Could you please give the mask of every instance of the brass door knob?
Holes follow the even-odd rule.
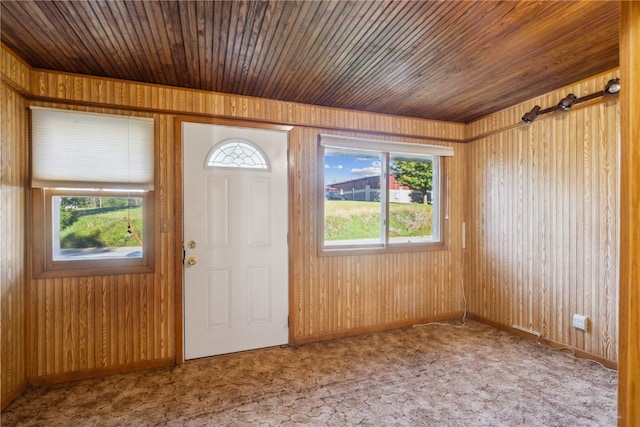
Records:
[[[197,264],[197,258],[193,256],[192,256],[188,258],[187,262],[188,264],[193,266],[193,265]]]

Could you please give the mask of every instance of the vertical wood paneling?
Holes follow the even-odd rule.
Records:
[[[620,349],[618,403],[619,426],[640,426],[640,288],[638,279],[640,275],[640,224],[638,220],[638,208],[640,204],[640,151],[638,144],[640,137],[640,83],[637,77],[640,72],[640,2],[622,2],[621,6],[620,59],[621,77],[625,90],[621,95],[621,119],[622,133],[621,137],[620,220],[621,225],[620,262]]]
[[[316,142],[320,129],[296,128],[291,137],[292,221],[298,240],[293,243],[292,298],[296,300],[292,318],[292,340],[308,340],[355,332],[369,328],[381,328],[460,313],[463,309],[460,288],[460,229],[463,218],[462,192],[464,177],[464,145],[456,145],[456,157],[448,164],[451,204],[446,238],[451,240],[447,251],[434,253],[324,259],[315,256],[316,210]],[[174,228],[157,235],[156,274],[86,277],[86,292],[76,284],[67,298],[55,296],[57,286],[44,280],[33,280],[34,291],[45,287],[46,293],[34,292],[36,312],[41,327],[31,327],[32,340],[39,343],[38,354],[33,356],[32,377],[35,382],[94,372],[99,369],[126,370],[130,366],[174,358],[176,354],[175,329],[176,288],[175,241]],[[323,126],[362,127],[379,132],[405,132],[456,140],[464,136],[464,126],[423,120],[397,118],[243,97],[182,90],[86,77],[34,71],[36,95],[65,101],[104,102],[106,108],[71,106],[49,102],[36,102],[35,105],[70,108],[117,114],[139,114],[148,117],[154,107],[164,110],[155,114],[157,139],[156,162],[156,223],[173,220],[176,207],[176,181],[173,117],[169,112],[204,114],[209,113],[285,123],[293,123],[310,118]],[[73,304],[78,314],[61,327],[57,322],[66,304]],[[76,293],[93,294],[93,304],[80,304]],[[85,334],[77,333],[75,322],[93,325]],[[112,106],[142,108],[150,113],[132,113]],[[92,358],[80,356],[91,344]],[[67,361],[63,364],[49,363],[58,359]],[[414,302],[416,294],[422,300],[421,304]],[[411,138],[395,137],[410,141],[418,141]]]
[[[456,144],[456,156],[448,162],[449,216],[446,226],[447,251],[438,252],[317,258],[315,234],[317,220],[317,137],[321,130],[313,125],[355,129],[348,135],[366,137],[373,135],[354,131],[408,133],[407,137],[372,136],[376,138],[415,141],[409,135],[462,140],[465,128],[459,125],[390,117],[288,103],[144,85],[37,71],[33,72],[35,95],[94,104],[87,110],[131,115],[131,110],[117,110],[114,106],[139,108],[156,119],[157,149],[156,224],[173,219],[177,208],[173,113],[208,114],[303,125],[290,133],[290,197],[292,342],[303,342],[459,313],[463,310],[460,288],[462,257],[460,226],[467,219],[466,283],[467,297],[472,313],[507,326],[515,324],[542,331],[544,336],[614,360],[617,356],[617,290],[615,284],[617,248],[616,164],[617,101],[610,101],[541,120],[528,127],[513,129],[463,145]],[[29,370],[33,379],[62,378],[84,372],[105,372],[173,359],[175,355],[175,287],[177,282],[175,260],[175,228],[157,237],[156,274],[33,280],[30,285],[32,358]],[[468,135],[472,137],[511,123],[531,107],[527,103],[467,126]],[[594,321],[590,334],[576,333],[570,326],[570,315],[580,309]],[[566,89],[580,95],[601,89],[610,74]],[[541,96],[540,105],[551,105],[566,92]],[[26,162],[26,152],[20,153],[17,161]],[[83,109],[59,104],[38,104]],[[20,219],[24,211],[16,207]],[[25,323],[11,320],[10,325]]]
[[[18,57],[8,50],[4,48],[4,45],[0,43],[0,73],[7,84],[22,93],[29,93],[30,91],[32,73],[30,67]],[[7,112],[13,111],[13,109],[8,109]]]
[[[461,229],[464,215],[465,145],[455,144],[455,155],[446,163],[449,197],[449,219],[445,221],[447,249],[442,251],[335,257],[318,257],[316,253],[317,244],[316,237],[317,221],[322,221],[318,210],[316,193],[323,188],[317,181],[317,140],[322,130],[313,128],[295,128],[290,135],[290,190],[291,196],[290,265],[293,294],[292,310],[296,316],[294,342],[304,342],[393,325],[417,323],[424,319],[459,315],[464,308],[461,290]],[[353,132],[350,136],[363,137],[368,135]],[[411,138],[403,138],[409,142],[419,142]],[[376,139],[393,139],[375,135]]]
[[[544,338],[569,345],[612,361],[617,361],[617,307],[618,205],[617,197],[619,114],[618,99],[579,107],[567,113],[540,117],[531,125],[499,131],[493,123],[513,124],[502,116],[512,116],[512,110],[528,111],[534,101],[520,105],[469,125],[470,136],[496,130],[495,134],[474,140],[469,145],[469,215],[474,225],[470,241],[468,266],[470,311],[475,315],[508,327],[515,325],[541,332]],[[612,72],[578,83],[570,88],[542,97],[534,103],[555,102],[571,91],[579,96],[602,90],[607,80],[618,75]],[[574,312],[586,315],[591,319],[591,329],[586,333],[573,329],[571,322]]]
[[[258,99],[244,96],[157,86],[146,84],[102,79],[98,77],[73,75],[38,70],[32,71],[34,96],[71,102],[91,102],[114,108],[133,108],[148,111],[158,110],[178,114],[201,114],[232,118],[244,118],[282,124],[325,127],[373,132],[391,133],[457,141],[463,141],[465,134],[465,125],[459,123],[390,116],[288,102]],[[104,94],[100,91],[96,94],[93,90],[105,87]],[[83,93],[84,88],[89,88],[90,93]],[[151,96],[137,96],[151,92]],[[250,106],[262,106],[254,108]]]
[[[61,380],[99,372],[117,372],[135,368],[171,363],[175,356],[174,290],[175,284],[174,249],[175,245],[173,229],[160,234],[159,245],[155,248],[157,273],[132,274],[31,280],[31,289],[34,311],[31,316],[38,321],[32,323],[30,334],[37,350],[32,354],[31,379],[34,383]],[[143,114],[155,118],[157,147],[156,223],[160,225],[160,219],[173,219],[175,198],[173,158],[173,120],[172,116]],[[132,114],[129,112],[91,108],[86,110],[116,114]],[[41,106],[55,107],[60,105],[40,102]]]
[[[0,371],[0,384],[1,408],[5,407],[26,387],[26,356],[27,352],[26,337],[26,303],[25,294],[27,283],[25,242],[27,226],[24,214],[27,210],[28,153],[25,143],[27,132],[26,100],[3,81],[0,85],[0,246],[0,361],[2,367]],[[2,70],[10,72],[5,65],[5,56],[2,55]],[[7,67],[15,71],[14,66]]]
[[[290,196],[292,341],[300,342],[461,312],[461,223],[467,220],[467,246],[465,280],[470,312],[506,326],[514,324],[541,331],[545,336],[615,361],[617,357],[617,285],[616,281],[617,237],[617,166],[618,102],[609,101],[538,121],[524,128],[512,129],[456,147],[456,155],[448,166],[450,218],[447,222],[447,252],[319,258],[316,254],[316,150],[318,128],[297,127],[290,133]],[[38,280],[30,282],[30,374],[34,379],[121,369],[172,359],[175,354],[175,263],[175,229],[157,237],[157,273],[149,274]],[[156,223],[174,218],[176,208],[174,130],[171,112],[218,115],[309,126],[333,126],[373,132],[392,132],[462,140],[465,128],[460,125],[398,118],[280,102],[143,85],[79,76],[66,76],[40,71],[32,73],[36,96],[145,110],[156,119],[157,147]],[[24,221],[27,165],[25,100],[2,84],[2,244],[2,403],[25,383],[25,299]],[[473,137],[511,124],[535,103],[551,105],[571,90],[579,96],[602,88],[610,73],[518,106],[467,126],[467,136]],[[30,77],[23,64],[2,50],[2,77],[28,88]],[[576,310],[588,315],[593,323],[589,334],[573,331],[570,317]],[[131,115],[131,111],[92,108],[88,110]],[[637,365],[627,357],[630,372],[637,372]]]
[[[469,244],[476,244],[467,253],[467,288],[476,293],[467,296],[467,301],[475,300],[475,312],[508,324],[517,322],[533,328],[541,310],[538,283],[545,280],[545,306],[552,298],[554,270],[538,271],[540,250],[545,264],[551,265],[551,230],[538,245],[536,221],[552,224],[549,191],[564,195],[552,180],[544,180],[556,158],[555,147],[546,130],[534,125],[525,132],[514,130],[468,146],[456,144],[456,155],[447,161],[448,205],[449,218],[446,223],[447,250],[437,252],[317,258],[316,253],[317,196],[317,138],[322,126],[354,129],[347,135],[419,142],[410,135],[439,138],[462,139],[465,131],[462,125],[393,117],[227,95],[190,91],[94,78],[33,71],[34,95],[59,99],[59,104],[39,102],[35,104],[118,114],[137,114],[156,118],[156,223],[173,220],[180,201],[176,200],[176,182],[173,113],[213,114],[228,117],[248,117],[255,120],[304,125],[293,129],[290,136],[291,228],[291,279],[292,342],[303,342],[373,329],[404,325],[430,318],[445,317],[462,312],[461,276],[462,272],[461,224],[467,217]],[[175,356],[175,306],[175,287],[179,280],[175,263],[175,227],[156,237],[156,272],[151,274],[34,280],[30,284],[31,320],[29,334],[32,347],[30,374],[34,382],[130,369],[169,360]],[[377,135],[362,132],[407,133],[406,137]],[[66,101],[90,102],[93,106],[65,105]],[[140,109],[140,113],[112,108],[116,106]],[[541,153],[538,141],[548,138]],[[507,195],[496,200],[495,189]],[[501,122],[490,117],[489,127]],[[544,315],[552,326],[552,312]],[[513,244],[520,241],[530,241],[528,246]]]

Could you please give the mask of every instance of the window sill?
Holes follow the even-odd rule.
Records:
[[[402,253],[425,252],[447,251],[448,249],[447,245],[443,242],[436,242],[438,243],[420,244],[396,244],[387,246],[371,247],[322,247],[318,249],[318,257],[344,256],[355,256],[379,254],[393,254]]]
[[[85,262],[83,266],[63,265],[58,265],[44,269],[36,269],[33,273],[33,279],[62,278],[67,277],[90,276],[122,275],[129,274],[134,274],[155,273],[154,267],[149,265],[139,265],[135,266],[127,265],[122,265],[116,261],[110,260],[106,265],[93,265],[87,266]]]

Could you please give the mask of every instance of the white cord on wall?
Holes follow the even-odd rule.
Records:
[[[463,302],[463,310],[462,323],[459,325],[455,325],[447,323],[441,322],[429,322],[421,324],[414,324],[413,326],[414,328],[419,327],[430,325],[439,325],[453,327],[457,328],[461,328],[465,325],[467,313],[467,302],[465,292],[464,279],[465,269],[464,271],[465,264],[466,242],[466,223],[462,223],[462,255],[460,277],[460,283]]]

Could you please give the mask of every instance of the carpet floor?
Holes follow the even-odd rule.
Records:
[[[209,426],[280,425],[339,426],[356,425],[379,426],[616,426],[617,374],[590,361],[579,359],[474,321],[467,321],[463,328],[435,325],[381,332],[295,347],[274,348],[190,361],[181,366],[79,381],[29,389],[1,414],[1,426]]]

